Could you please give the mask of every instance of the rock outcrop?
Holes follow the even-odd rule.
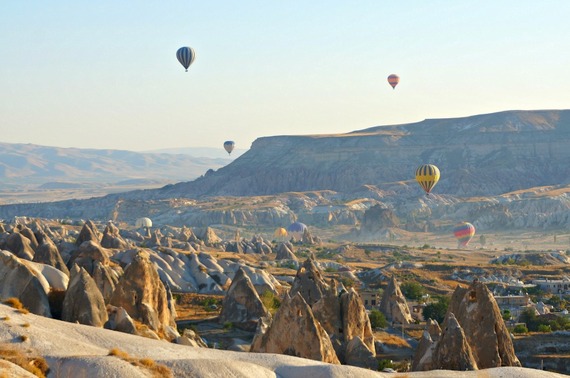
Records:
[[[53,242],[47,235],[43,234],[44,236],[40,245],[38,246],[32,261],[49,265],[63,272],[68,276],[71,275],[61,256],[57,247]]]
[[[292,285],[290,293],[292,297],[297,293],[301,294],[307,303],[311,306],[321,298],[328,288],[328,285],[325,281],[320,270],[317,267],[313,258],[308,258],[298,270]]]
[[[513,343],[508,330],[505,324],[500,310],[492,294],[483,283],[475,281],[467,288],[456,287],[447,312],[452,312],[464,331],[478,367],[482,369],[501,366],[521,366],[519,361],[515,354]],[[443,328],[447,327],[444,321]]]
[[[7,237],[5,248],[16,255],[17,257],[28,260],[33,260],[35,252],[32,246],[32,242],[28,238],[22,234],[18,232],[14,232]]]
[[[256,333],[250,351],[255,352],[284,354],[336,364],[340,363],[329,338],[326,332],[314,316],[310,307],[299,292],[291,297],[286,295],[271,324],[264,333]]]
[[[137,334],[136,326],[133,320],[124,308],[108,305],[107,309],[108,319],[104,326],[107,329],[115,330],[116,331],[131,334]]]
[[[108,316],[103,296],[97,287],[95,282],[86,270],[75,265],[71,272],[71,278],[64,298],[62,310],[62,320],[70,322],[78,322],[82,324],[98,327],[103,327],[108,318]]]
[[[413,320],[406,300],[400,289],[399,285],[394,276],[392,276],[388,285],[383,294],[380,304],[380,309],[385,315],[387,320],[395,323],[404,324],[409,324],[413,322]]]
[[[434,362],[435,351],[442,334],[442,332],[436,320],[428,319],[426,324],[426,328],[424,331],[420,340],[413,359],[411,367],[412,371],[421,371],[432,370],[432,366]]]
[[[50,285],[44,276],[30,266],[31,262],[19,258],[9,251],[0,251],[0,297],[6,299],[14,297],[18,299],[30,312],[47,317],[51,317],[48,295],[50,291]]]
[[[221,323],[231,322],[236,327],[249,331],[255,331],[259,318],[264,317],[271,316],[268,310],[266,309],[251,282],[249,278],[242,269],[239,269],[235,275],[231,285],[226,294],[223,300],[221,313],[219,318]]]
[[[315,303],[312,307],[312,311],[329,336],[340,362],[354,365],[362,367],[369,367],[371,359],[374,359],[375,355],[374,339],[369,318],[359,296],[352,288],[347,291],[343,290],[339,296],[338,291],[338,287],[334,279],[320,300]],[[350,348],[347,347],[357,337],[359,341]],[[360,347],[361,343],[368,351],[367,353]]]
[[[129,244],[124,240],[120,234],[120,230],[111,222],[108,223],[104,230],[102,238],[100,243],[102,247],[106,248],[125,249],[129,248]]]
[[[120,279],[110,300],[110,304],[117,307],[123,307],[132,318],[146,325],[154,331],[161,331],[170,326],[175,327],[174,319],[170,311],[165,287],[160,280],[157,270],[151,262],[148,253],[140,251],[126,268],[124,274]]]
[[[297,257],[287,245],[286,243],[280,243],[277,248],[276,251],[276,255],[275,260],[291,260],[298,261]]]
[[[457,321],[453,313],[448,312],[444,322],[446,325],[442,333],[441,340],[439,341],[435,356],[435,364],[431,367],[435,369],[464,371],[467,370],[478,370],[477,364],[473,355],[465,334],[462,328]]]
[[[84,242],[88,241],[92,241],[96,243],[96,244],[100,244],[101,238],[101,234],[94,223],[90,219],[84,223],[84,224],[75,242],[76,246],[80,246]]]

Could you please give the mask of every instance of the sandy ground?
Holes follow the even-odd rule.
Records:
[[[22,314],[7,306],[0,304],[0,342],[18,345],[25,349],[32,350],[45,357],[51,368],[49,377],[149,377],[150,373],[116,357],[107,355],[111,349],[117,348],[136,358],[149,358],[170,368],[176,377],[282,377],[286,378],[309,377],[313,378],[328,377],[450,377],[484,377],[497,378],[564,377],[563,375],[524,368],[498,368],[472,372],[438,371],[398,374],[380,373],[349,366],[332,365],[310,360],[281,355],[236,352],[208,349],[194,348],[87,326],[59,321],[30,314]],[[30,323],[29,327],[22,327],[23,323]],[[21,336],[27,337],[26,341],[21,341]]]

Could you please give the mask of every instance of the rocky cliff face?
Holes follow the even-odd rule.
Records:
[[[166,187],[153,193],[157,197],[175,197],[182,193],[196,195],[258,195],[294,191],[305,191],[329,189],[342,192],[351,191],[364,184],[378,184],[411,180],[418,165],[430,162],[437,165],[443,174],[435,192],[462,195],[482,195],[497,194],[534,186],[558,184],[567,181],[570,168],[566,163],[570,158],[570,150],[566,147],[570,139],[570,110],[553,111],[510,111],[462,118],[426,120],[415,124],[377,127],[339,135],[287,136],[260,138],[253,143],[252,148],[233,163],[193,182]]]
[[[165,186],[160,189],[114,194],[99,198],[41,204],[24,204],[0,206],[0,217],[6,219],[24,214],[44,218],[87,218],[101,220],[128,221],[151,214],[156,224],[186,225],[203,227],[213,224],[244,225],[262,224],[279,227],[297,220],[319,226],[356,225],[363,222],[365,211],[378,203],[393,210],[394,214],[385,220],[395,225],[398,219],[409,225],[416,221],[410,217],[434,217],[456,221],[468,219],[480,230],[514,228],[564,228],[570,226],[568,188],[570,173],[570,110],[550,111],[514,111],[452,119],[428,120],[414,124],[378,127],[345,134],[334,135],[266,137],[256,140],[249,151],[228,165],[194,181]],[[443,173],[431,197],[426,198],[414,179],[416,166],[427,162],[436,164]],[[245,203],[240,196],[271,195],[252,198]],[[367,222],[362,233],[373,232],[377,225],[368,230]],[[211,196],[227,196],[214,201]],[[426,225],[418,223],[420,229]]]

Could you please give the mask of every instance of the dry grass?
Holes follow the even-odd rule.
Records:
[[[10,319],[10,317],[8,316],[3,316],[0,320],[7,321],[11,320]]]
[[[28,322],[21,324],[22,327],[27,328],[31,326],[30,323],[26,323]]]
[[[3,301],[3,303],[14,308],[19,312],[23,314],[28,314],[29,310],[25,308],[19,299],[15,297],[11,297]]]
[[[145,369],[151,373],[153,377],[160,378],[166,378],[173,377],[173,373],[168,367],[164,365],[158,364],[153,360],[149,358],[144,358],[138,359],[138,358],[129,356],[127,353],[117,348],[112,348],[107,355],[114,356],[129,363],[134,366]]]
[[[9,344],[0,344],[0,359],[3,359],[21,367],[27,371],[41,378],[45,378],[49,371],[49,367],[44,357],[27,355],[18,349],[15,348]]]
[[[378,331],[380,332],[375,332],[374,335],[375,340],[378,340],[383,343],[391,347],[407,348],[411,348],[410,344],[404,339],[400,337],[393,335],[383,331]]]
[[[24,342],[28,340],[29,338],[29,337],[25,335],[21,335],[17,338],[22,342]]]

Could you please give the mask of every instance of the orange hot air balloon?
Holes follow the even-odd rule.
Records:
[[[394,90],[397,85],[398,85],[399,81],[399,76],[395,74],[390,74],[387,79],[389,84],[391,85]]]

